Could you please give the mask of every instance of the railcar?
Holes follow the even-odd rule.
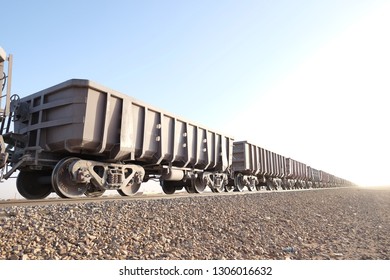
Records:
[[[11,158],[12,168],[4,177],[18,169],[17,188],[25,198],[44,198],[54,190],[61,197],[77,197],[85,194],[89,196],[99,196],[106,190],[116,190],[122,195],[131,195],[137,192],[142,182],[146,182],[151,178],[160,178],[162,188],[165,193],[174,193],[176,189],[184,188],[189,192],[201,192],[208,186],[214,191],[223,191],[228,181],[227,169],[231,165],[233,138],[180,118],[125,95],[87,80],[73,79],[15,101],[11,106],[15,108],[14,121],[14,131],[3,135],[5,142],[14,146]]]
[[[282,188],[282,180],[285,176],[285,168],[286,158],[278,154],[272,152],[247,141],[234,141],[232,166],[234,186],[236,190],[241,191],[246,188],[251,191],[264,188],[269,190]]]

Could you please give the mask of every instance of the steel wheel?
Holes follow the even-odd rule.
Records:
[[[183,186],[187,193],[196,193],[195,189],[193,185],[193,180],[185,180],[187,181],[183,182]]]
[[[122,188],[116,191],[122,196],[131,196],[137,193],[141,186],[141,183],[131,182],[134,180],[130,180],[130,182],[127,186]]]
[[[52,191],[52,186],[50,182],[50,172],[44,171],[20,171],[20,172],[17,178],[16,184],[18,192],[26,199],[42,199],[47,197]]]
[[[63,198],[76,198],[81,196],[85,194],[89,185],[85,184],[77,183],[72,180],[72,175],[69,171],[69,165],[79,158],[65,158],[58,162],[53,171],[52,176],[52,182],[53,188],[57,194],[59,196]]]
[[[176,186],[173,182],[161,181],[160,184],[164,193],[169,195],[174,194],[176,190]]]
[[[235,188],[234,185],[226,185],[225,188],[226,193],[227,192],[231,192],[234,191]]]
[[[192,180],[193,189],[195,192],[196,193],[202,193],[206,189],[207,185],[205,181],[201,177],[197,177],[197,178]]]
[[[238,191],[242,192],[245,186],[245,185],[243,181],[243,176],[240,172],[238,175],[236,175],[234,180],[235,190]]]

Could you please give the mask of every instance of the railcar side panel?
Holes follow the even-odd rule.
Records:
[[[155,108],[128,96],[96,84],[87,80],[70,80],[24,98],[20,101],[28,104],[30,117],[15,122],[15,133],[28,135],[27,150],[34,149],[56,154],[77,154],[102,160],[114,162],[121,161],[136,161],[147,164],[171,164],[177,167],[225,171],[231,164],[232,160],[233,138],[216,132]]]

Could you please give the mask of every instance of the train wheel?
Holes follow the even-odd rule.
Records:
[[[170,195],[175,193],[176,189],[176,188],[175,184],[174,184],[170,182],[165,181],[161,181],[161,183],[160,184],[164,193]]]
[[[88,186],[87,184],[77,183],[73,181],[72,175],[69,171],[69,165],[79,158],[65,158],[58,162],[53,171],[52,176],[52,182],[53,188],[57,194],[59,196],[63,198],[76,198],[81,196],[85,194],[87,190]]]
[[[188,194],[189,193],[196,193],[196,192],[195,188],[191,185],[185,185],[184,187]]]
[[[26,199],[42,199],[47,197],[52,191],[52,186],[50,180],[50,172],[42,171],[20,171],[20,172],[17,178],[16,184],[18,192]]]
[[[225,187],[225,191],[227,192],[231,192],[234,191],[235,188],[234,185],[230,185],[228,183]]]
[[[118,190],[118,193],[122,196],[131,196],[137,193],[141,186],[141,183],[140,183],[132,182],[134,183],[129,183],[127,186],[122,188]]]
[[[236,176],[235,176],[234,180],[235,190],[241,192],[243,191],[245,186],[244,181],[244,176],[240,173]]]
[[[196,193],[203,193],[207,186],[206,182],[202,178],[198,177],[194,179],[193,178],[192,183],[193,189],[195,192]]]

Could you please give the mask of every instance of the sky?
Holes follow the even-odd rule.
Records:
[[[365,1],[281,1],[243,1],[98,1],[42,1],[12,0],[2,4],[0,46],[14,55],[12,91],[22,97],[72,78],[85,78],[132,96],[156,107],[232,136],[237,140],[248,140],[252,143],[362,185],[390,185],[387,160],[390,156],[390,135],[388,124],[390,117],[387,99],[390,93],[390,31],[390,2],[377,0]],[[13,184],[6,192],[16,192]]]

